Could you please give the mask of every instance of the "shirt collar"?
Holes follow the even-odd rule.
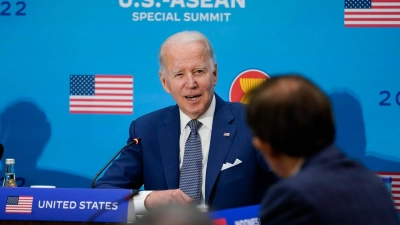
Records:
[[[201,122],[202,124],[202,126],[206,126],[207,127],[211,130],[212,129],[213,117],[215,110],[216,104],[215,95],[213,95],[213,98],[211,103],[209,107],[206,111],[206,112],[201,115],[197,120]],[[185,128],[187,124],[191,119],[179,109],[180,113],[180,124],[181,130],[182,132]]]

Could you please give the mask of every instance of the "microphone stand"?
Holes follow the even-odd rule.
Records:
[[[135,138],[134,138],[132,142],[129,143],[119,150],[105,166],[97,173],[93,179],[91,184],[91,188],[94,188],[94,185],[97,179],[100,175],[114,160],[124,149],[131,145],[135,144],[139,144],[139,143],[141,140],[141,138],[139,137]]]

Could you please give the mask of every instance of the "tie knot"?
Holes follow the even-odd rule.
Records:
[[[201,124],[202,123],[197,120],[192,120],[190,121],[189,121],[187,125],[190,127],[192,133],[193,132],[197,132],[197,131]]]

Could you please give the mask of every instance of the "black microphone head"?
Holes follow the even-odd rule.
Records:
[[[0,142],[0,161],[2,157],[4,152],[4,147]]]

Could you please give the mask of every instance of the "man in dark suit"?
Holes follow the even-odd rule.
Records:
[[[335,130],[331,106],[327,96],[311,82],[299,76],[290,75],[274,77],[261,85],[250,94],[250,102],[248,108],[247,120],[255,136],[253,140],[254,145],[263,153],[273,171],[283,179],[269,189],[262,203],[262,207],[260,212],[261,224],[266,225],[298,225],[302,224],[313,225],[319,224],[334,225],[351,225],[360,224],[364,225],[399,224],[393,202],[389,192],[378,177],[358,163],[349,159],[333,145]]]
[[[217,68],[212,47],[207,38],[199,32],[184,31],[176,34],[168,38],[160,48],[159,59],[161,67],[159,75],[163,88],[172,95],[177,105],[164,108],[141,117],[132,122],[129,131],[130,137],[128,142],[137,136],[142,138],[141,144],[128,147],[106,172],[103,177],[96,182],[95,188],[120,188],[139,189],[143,184],[146,191],[142,191],[135,199],[135,207],[140,211],[169,203],[188,204],[198,201],[204,203],[212,210],[259,204],[264,192],[274,180],[273,176],[260,153],[252,146],[251,141],[252,136],[245,119],[245,106],[239,103],[229,103],[221,99],[213,90],[217,82]],[[193,165],[200,165],[199,171],[189,176],[189,184],[193,180],[198,181],[198,186],[189,188],[189,192],[184,189],[182,184],[184,179],[182,170],[185,165],[189,168]],[[188,146],[192,149],[197,149],[200,143],[200,158],[185,161]],[[192,122],[201,125],[193,131],[189,126]],[[193,138],[188,145],[189,137],[193,137],[198,144],[193,144]],[[194,190],[197,194],[188,193]]]

